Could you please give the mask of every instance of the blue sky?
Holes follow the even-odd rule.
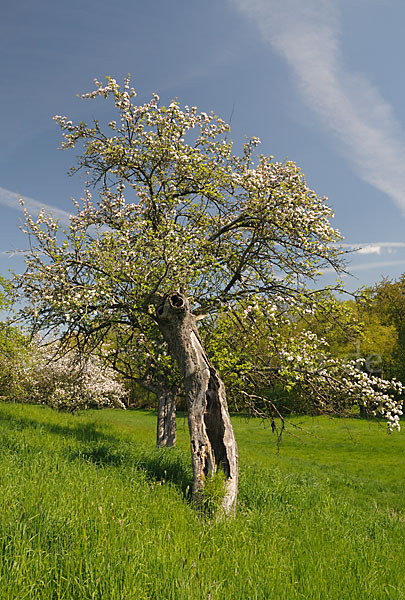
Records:
[[[17,197],[23,196],[31,213],[48,206],[63,220],[72,208],[71,197],[80,197],[84,181],[66,176],[75,154],[58,150],[62,136],[52,117],[59,113],[75,120],[90,120],[96,107],[77,98],[76,94],[92,90],[94,76],[101,80],[106,74],[120,80],[129,72],[141,103],[155,90],[164,104],[176,96],[183,104],[196,105],[203,111],[213,110],[231,124],[236,149],[248,135],[261,137],[261,151],[282,160],[288,157],[301,167],[309,185],[320,195],[326,195],[336,214],[334,223],[344,235],[347,248],[362,246],[362,251],[350,255],[346,284],[350,290],[379,281],[382,276],[395,278],[405,271],[405,77],[403,68],[405,7],[403,0],[206,0],[202,3],[188,0],[115,0],[72,0],[68,3],[57,0],[3,0],[0,13],[0,133],[0,274],[7,275],[8,269],[22,269],[22,260],[17,251],[27,245],[19,228],[22,216]]]

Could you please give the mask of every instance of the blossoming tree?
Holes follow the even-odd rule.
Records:
[[[0,360],[1,374],[0,378],[1,390],[7,399],[14,402],[44,404],[63,411],[72,412],[89,408],[125,408],[124,402],[128,394],[123,381],[118,378],[117,373],[96,356],[85,356],[75,350],[68,353],[62,350],[57,341],[42,345],[40,338],[30,342],[20,334],[21,342],[13,345],[12,351],[5,357],[0,351]]]
[[[127,391],[122,381],[119,380],[115,371],[107,366],[96,356],[84,356],[76,351],[68,352],[60,352],[59,345],[56,341],[42,346],[40,342],[32,345],[32,351],[28,361],[25,366],[22,378],[25,384],[26,392],[26,401],[48,405],[59,410],[73,412],[90,408],[100,408],[104,407],[117,408],[125,408],[124,402],[127,395]]]
[[[285,311],[273,304],[250,301],[247,306],[240,305],[232,308],[215,320],[213,326],[205,322],[202,334],[213,362],[219,365],[230,396],[238,408],[247,409],[253,414],[270,420],[274,430],[279,419],[283,430],[285,406],[308,413],[338,415],[352,414],[353,406],[366,407],[370,415],[386,418],[389,433],[401,426],[403,384],[397,380],[386,380],[364,369],[365,358],[337,357],[326,338],[312,330],[328,323],[342,339],[362,339],[363,333],[362,325],[354,316],[352,310],[332,297],[318,298],[316,303],[304,302],[299,305],[291,306]],[[214,326],[215,336],[211,331]]]
[[[259,140],[255,137],[245,144],[240,156],[233,153],[228,125],[216,116],[173,102],[167,107],[161,106],[157,95],[144,105],[137,105],[128,78],[121,87],[109,77],[105,86],[96,80],[96,89],[82,98],[112,100],[117,117],[108,123],[76,124],[62,116],[54,117],[63,130],[63,148],[79,148],[80,154],[75,170],[84,169],[90,179],[82,202],[75,202],[76,211],[66,232],[45,212],[35,219],[27,215],[25,229],[31,240],[26,269],[18,284],[28,303],[21,313],[40,330],[59,329],[70,336],[75,331],[82,338],[100,344],[112,327],[121,326],[142,331],[145,318],[164,340],[183,377],[187,405],[196,501],[203,501],[204,481],[220,470],[224,473],[224,512],[234,511],[237,497],[238,451],[228,411],[224,384],[204,348],[197,325],[198,318],[254,296],[264,302],[285,303],[312,293],[303,284],[316,276],[323,265],[341,269],[341,251],[335,245],[341,235],[330,225],[331,211],[326,202],[307,187],[302,173],[293,162],[278,163],[268,156],[255,156]],[[98,188],[96,198],[90,191],[90,184]]]

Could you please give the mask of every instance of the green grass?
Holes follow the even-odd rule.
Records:
[[[179,418],[178,448],[166,450],[154,449],[155,415],[145,411],[98,411],[75,416],[62,415],[43,407],[0,404],[0,542],[1,556],[0,598],[6,600],[35,599],[172,600],[254,600],[405,599],[405,434],[387,435],[383,427],[366,421],[291,418],[290,435],[284,435],[279,450],[270,429],[258,421],[234,418],[241,467],[238,517],[220,521],[205,519],[195,511],[188,495],[191,478],[186,420]]]

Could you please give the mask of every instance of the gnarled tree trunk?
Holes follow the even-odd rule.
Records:
[[[211,477],[220,469],[225,475],[225,488],[222,506],[225,514],[235,510],[238,486],[238,458],[237,447],[228,411],[224,385],[217,372],[207,357],[197,330],[196,324],[185,296],[179,293],[173,293],[166,296],[163,302],[157,307],[157,318],[160,329],[168,344],[171,354],[176,360],[183,375],[188,414],[194,482],[194,497],[198,503],[203,504],[204,483],[206,479]]]

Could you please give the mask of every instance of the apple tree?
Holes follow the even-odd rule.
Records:
[[[107,123],[96,119],[90,124],[73,122],[63,115],[54,117],[63,130],[63,148],[77,148],[78,160],[72,172],[83,169],[89,181],[65,231],[51,216],[43,212],[36,218],[26,214],[25,230],[31,241],[26,258],[26,270],[17,282],[21,296],[27,300],[20,313],[37,330],[77,336],[91,344],[102,343],[111,328],[124,327],[133,331],[143,331],[145,319],[157,338],[163,340],[183,379],[187,407],[196,502],[203,502],[205,480],[221,470],[224,480],[223,510],[228,513],[235,509],[238,484],[238,450],[228,410],[224,383],[205,350],[196,322],[205,315],[229,310],[237,303],[254,297],[273,305],[291,304],[309,296],[317,300],[308,285],[325,266],[342,270],[342,251],[337,244],[342,237],[331,225],[332,212],[325,200],[309,189],[299,168],[292,162],[275,162],[272,156],[258,155],[259,138],[250,138],[239,155],[234,153],[228,125],[218,117],[175,102],[163,107],[155,93],[148,103],[136,104],[136,94],[127,78],[121,86],[109,77],[105,86],[97,80],[95,90],[82,96],[86,101],[112,101],[113,118]]]

